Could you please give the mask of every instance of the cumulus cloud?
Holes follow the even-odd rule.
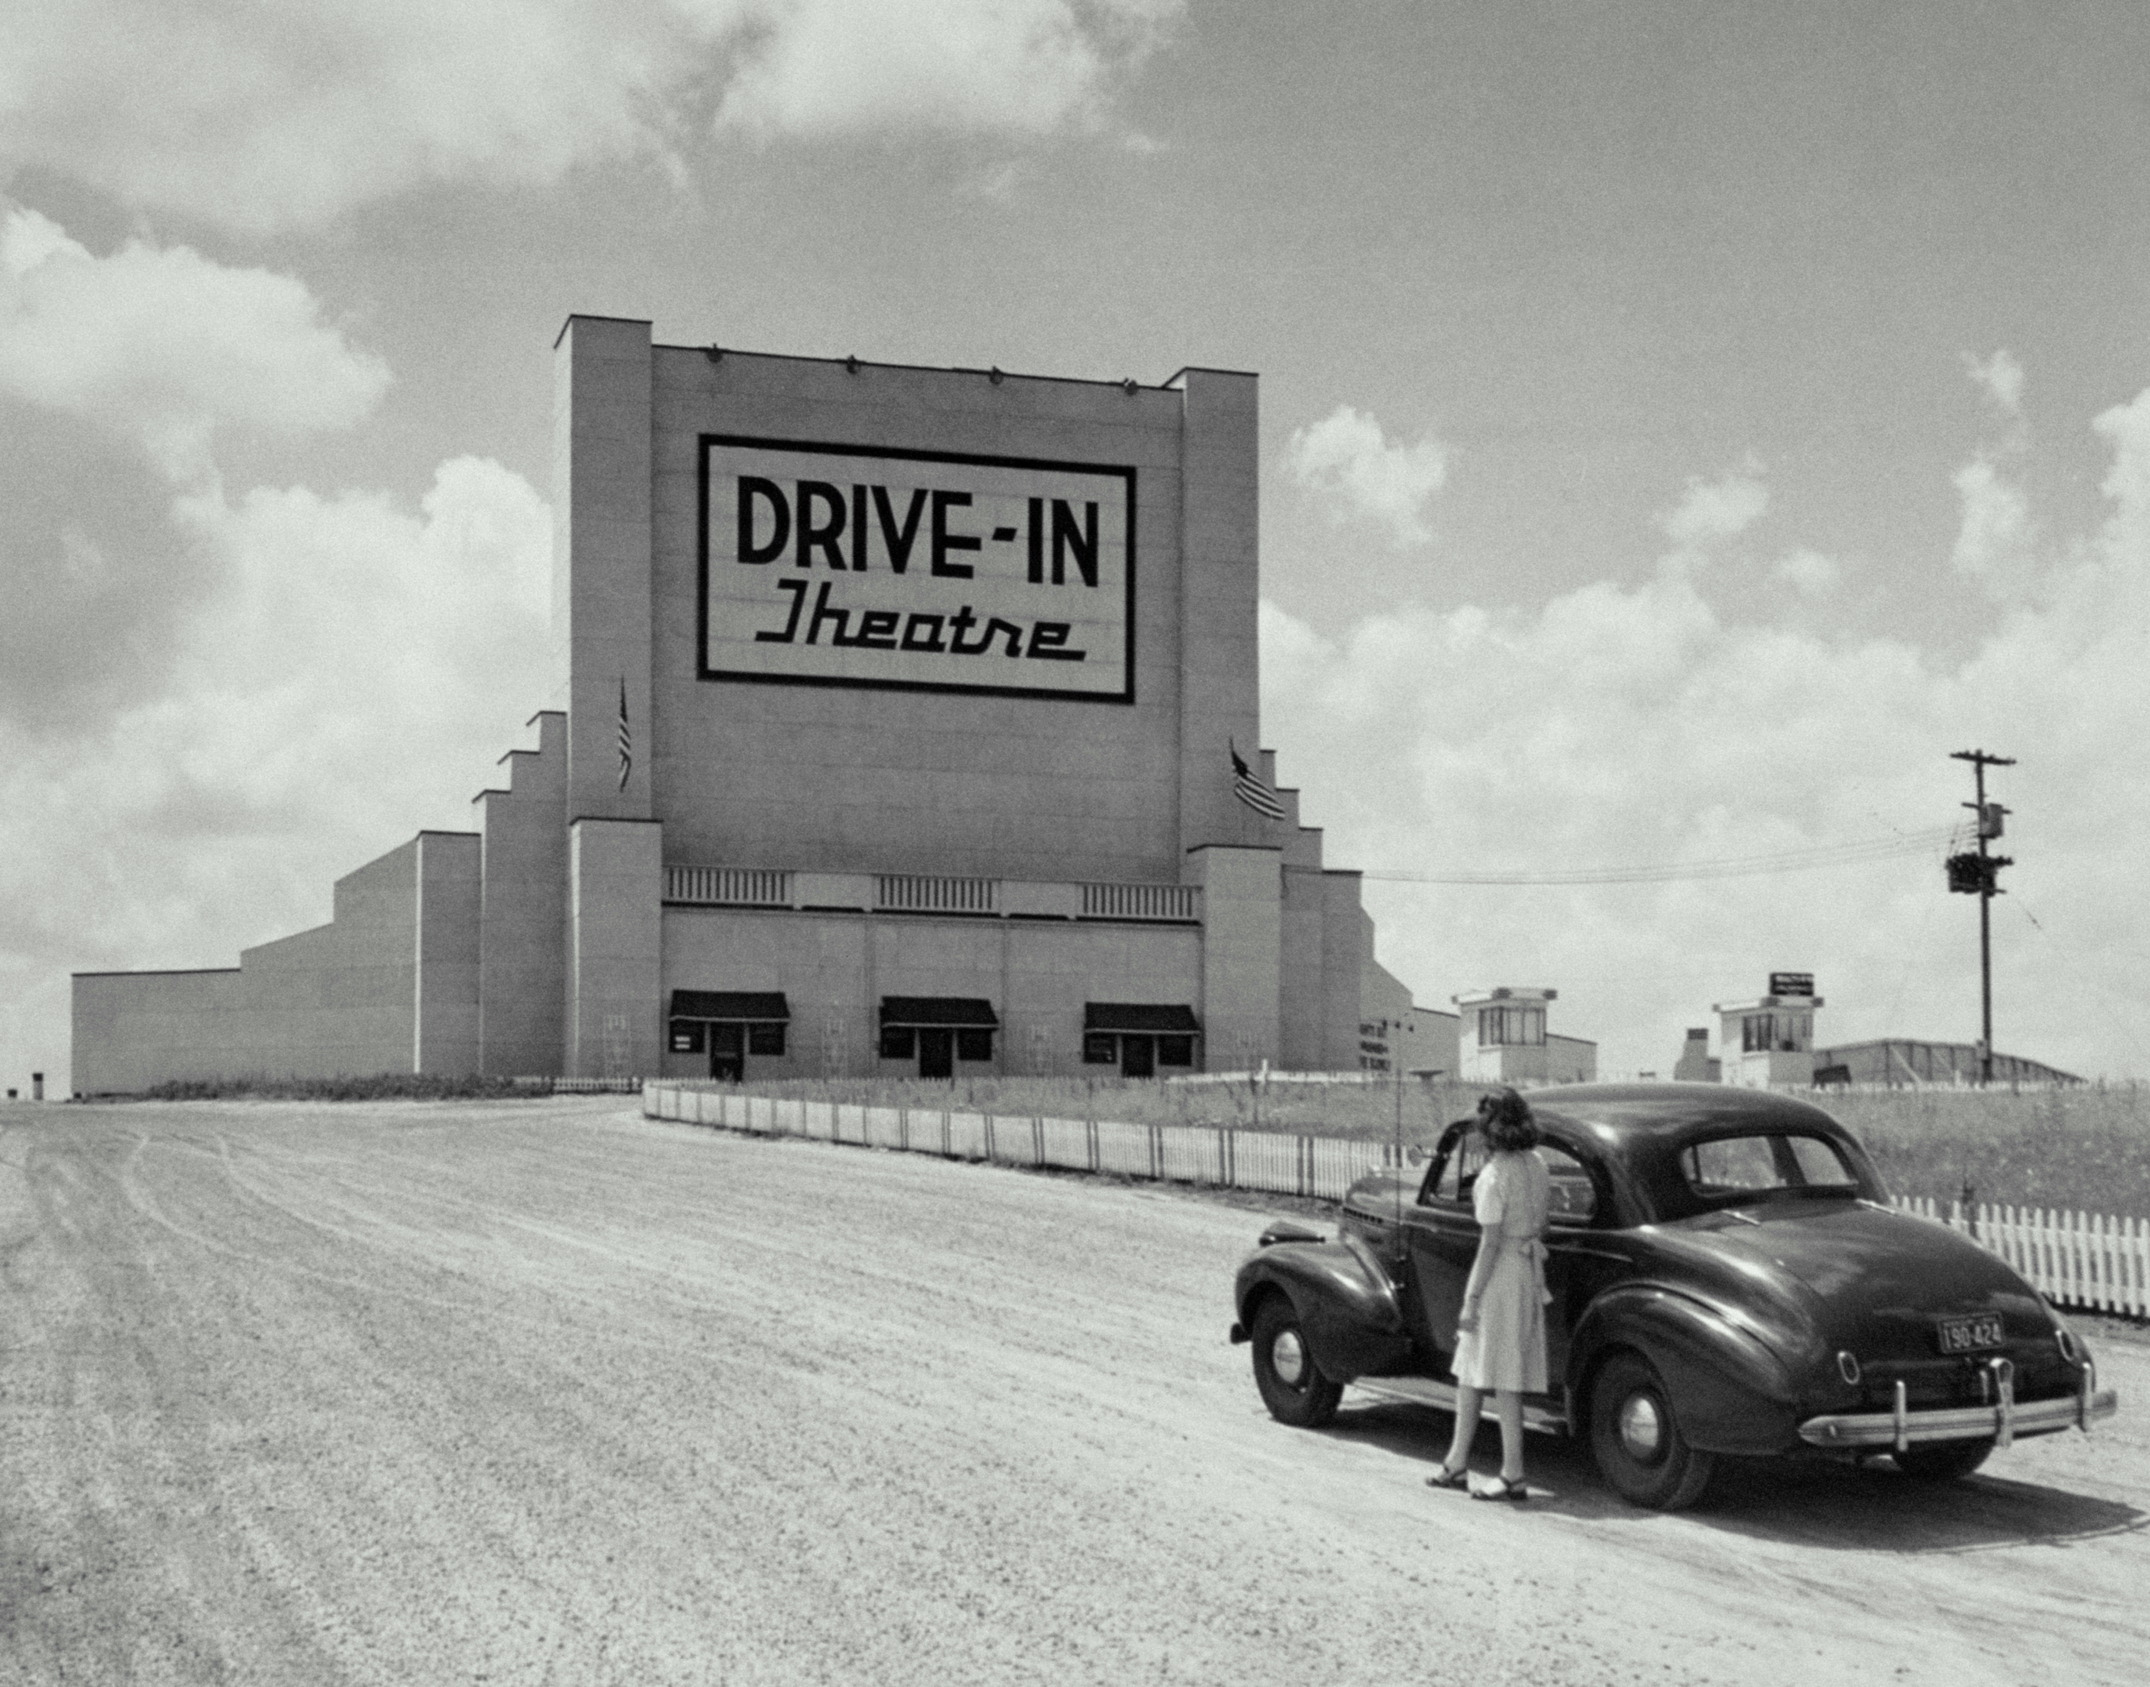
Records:
[[[794,0],[762,7],[718,114],[720,124],[760,134],[834,135],[881,129],[1036,134],[1097,121],[1117,67],[1132,68],[1155,47],[1178,8],[1164,0],[1096,0],[1081,9],[1065,0],[998,0],[994,4],[952,5],[943,0]]]
[[[1264,609],[1264,709],[1286,778],[1309,772],[1309,822],[1327,826],[1331,860],[1372,870],[1561,869],[1730,858],[1952,824],[1967,790],[1949,752],[1978,742],[2021,759],[2000,778],[2018,862],[1996,914],[2000,1046],[2082,1072],[2140,1073],[2150,996],[2132,959],[2150,948],[2150,907],[2117,880],[2150,825],[2150,690],[2140,682],[2150,631],[2150,392],[2095,422],[2113,452],[2104,520],[2053,569],[2037,605],[2019,605],[1969,654],[1939,655],[1907,637],[1867,637],[1744,623],[1717,612],[1687,570],[1668,566],[1637,585],[1598,584],[1519,611],[1396,609],[1330,641],[1271,606]],[[1437,888],[1368,883],[1385,961],[1433,1005],[1470,984],[1548,984],[1562,989],[1558,1029],[1603,1039],[1607,1071],[1668,1070],[1684,1025],[1705,1023],[1710,1002],[1759,992],[1769,969],[1815,970],[1829,1000],[1822,1035],[1835,1041],[1886,1035],[1970,1040],[1977,1028],[1976,922],[1944,889],[1937,858],[1776,877],[1617,887]],[[1760,488],[1690,487],[1675,543],[1738,532],[1761,512]]]
[[[486,460],[445,462],[416,511],[379,492],[322,495],[302,488],[258,489],[232,502],[213,488],[183,495],[174,516],[215,586],[166,630],[174,651],[166,684],[111,714],[99,733],[57,741],[0,717],[0,1037],[59,1068],[71,969],[234,965],[238,947],[322,922],[332,880],[423,827],[469,827],[468,802],[545,697],[550,545],[548,506],[522,478]]]
[[[30,486],[15,494],[0,553],[11,597],[0,652],[0,1041],[59,1077],[72,969],[231,964],[239,947],[322,920],[332,879],[422,827],[468,825],[467,802],[546,696],[551,526],[547,505],[522,478],[489,461],[447,461],[415,508],[386,492],[265,486],[231,497],[213,454],[219,428],[240,425],[298,434],[352,424],[371,409],[388,376],[380,362],[352,348],[296,280],[135,242],[100,260],[44,218],[16,211],[0,229],[0,386],[15,406],[0,416],[18,434],[24,405],[46,420],[16,455],[58,434],[54,460],[86,459],[99,483],[96,532]],[[156,475],[123,456],[115,474],[98,450],[149,450]],[[132,500],[138,519],[112,522],[113,507]]]
[[[1366,519],[1377,525],[1399,546],[1419,545],[1432,539],[1426,509],[1447,482],[1447,453],[1429,433],[1414,443],[1390,442],[1376,418],[1341,404],[1327,418],[1295,431],[1287,444],[1286,464],[1293,477],[1317,496],[1337,520]]]
[[[290,0],[268,11],[223,0],[43,0],[10,20],[9,52],[0,62],[0,158],[35,163],[98,186],[126,201],[255,231],[314,223],[418,183],[469,177],[547,183],[582,162],[635,155],[678,156],[711,122],[764,135],[837,135],[892,128],[1027,135],[1096,123],[1116,88],[1169,31],[1182,0],[462,0],[447,6],[424,0]]]
[[[2001,347],[1983,360],[1964,353],[1965,370],[1994,408],[2003,415],[2012,418],[2020,413],[2024,379],[2023,368],[2010,352]]]
[[[1742,534],[1766,513],[1769,497],[1759,463],[1750,457],[1741,469],[1713,481],[1690,479],[1680,503],[1660,520],[1664,532],[1680,550],[1700,550]]]
[[[221,425],[244,424],[291,434],[347,427],[370,412],[388,383],[388,369],[378,358],[354,349],[301,282],[263,269],[226,267],[185,246],[158,248],[136,239],[100,259],[35,210],[12,208],[0,225],[0,391],[100,424],[137,441],[169,477],[186,481],[208,471],[212,431]]]
[[[1835,559],[1810,549],[1800,548],[1789,552],[1777,560],[1772,569],[1774,576],[1805,596],[1822,597],[1833,591],[1842,579],[1842,569]]]

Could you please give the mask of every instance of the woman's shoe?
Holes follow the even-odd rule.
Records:
[[[1468,1468],[1451,1469],[1444,1463],[1425,1479],[1426,1486],[1438,1489],[1456,1489],[1467,1488],[1469,1475]]]
[[[1504,1478],[1496,1478],[1492,1485],[1470,1489],[1470,1497],[1475,1500],[1525,1502],[1529,1497],[1526,1485],[1522,1480],[1510,1481]]]

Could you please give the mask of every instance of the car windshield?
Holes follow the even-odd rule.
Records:
[[[1836,1143],[1825,1137],[1785,1132],[1726,1135],[1689,1143],[1679,1151],[1677,1165],[1691,1195],[1712,1207],[1754,1200],[1816,1195],[1839,1197],[1858,1193],[1859,1178]]]

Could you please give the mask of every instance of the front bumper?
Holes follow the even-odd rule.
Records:
[[[2003,1449],[2018,1437],[2057,1432],[2073,1427],[2088,1430],[2093,1422],[2116,1414],[2117,1392],[2097,1389],[2093,1372],[2085,1367],[2081,1387],[2075,1395],[2018,1403],[2005,1383],[1994,1404],[1917,1410],[1906,1409],[1903,1384],[1899,1381],[1894,1411],[1815,1416],[1800,1425],[1801,1440],[1825,1448],[1905,1448],[1918,1443],[1991,1439]]]

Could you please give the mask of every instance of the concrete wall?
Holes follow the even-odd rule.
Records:
[[[159,1082],[223,1077],[226,1054],[245,1029],[245,1005],[240,996],[240,971],[233,968],[202,971],[74,974],[72,1002],[72,1084],[77,1095],[135,1093]]]
[[[474,834],[427,832],[335,882],[332,923],[242,951],[240,968],[210,972],[76,975],[74,1041],[75,1083],[81,1093],[129,1093],[167,1081],[287,1077],[318,1078],[419,1072],[458,1075],[478,1070],[479,840]]]
[[[908,1063],[880,1061],[878,1007],[883,996],[949,996],[987,1000],[1001,1022],[991,1061],[962,1069],[1013,1074],[1080,1074],[1084,1005],[1091,1001],[1185,1004],[1206,1024],[1200,932],[1192,928],[1108,923],[758,912],[747,910],[671,908],[665,910],[663,1001],[675,990],[783,992],[792,1013],[785,1057],[747,1056],[748,1077],[900,1074]],[[708,1056],[667,1052],[662,1067],[667,1075],[707,1074]]]
[[[567,965],[564,1038],[565,1067],[571,1075],[621,1077],[659,1071],[661,1046],[662,829],[656,822],[579,818],[569,826]]]
[[[508,788],[483,792],[477,800],[482,852],[480,934],[480,1071],[493,1075],[551,1074],[564,1070],[567,907],[567,717],[556,710],[535,716],[541,742],[535,751],[511,751],[503,760],[509,771]]]
[[[1199,842],[1257,842],[1262,823],[1231,801],[1227,742],[1256,749],[1256,384],[1252,376],[1188,370],[1170,390],[981,374],[728,353],[714,362],[698,347],[644,350],[645,430],[625,437],[640,391],[629,368],[645,326],[576,319],[561,342],[562,391],[622,423],[562,424],[575,452],[559,566],[573,576],[555,595],[576,621],[569,688],[576,710],[597,712],[604,732],[574,728],[573,811],[663,818],[672,860],[813,870],[876,870],[1061,880],[1178,880],[1183,849]],[[1129,466],[1137,471],[1135,700],[1132,704],[699,680],[700,438],[705,432]],[[648,722],[654,807],[637,804],[639,768],[623,798],[584,764],[618,765],[603,736],[615,727],[620,679],[626,679],[632,720]],[[625,647],[637,600],[584,583],[586,551],[603,572],[647,542],[647,651],[638,659]],[[657,676],[647,710],[637,688]],[[634,516],[638,473],[646,522]]]

